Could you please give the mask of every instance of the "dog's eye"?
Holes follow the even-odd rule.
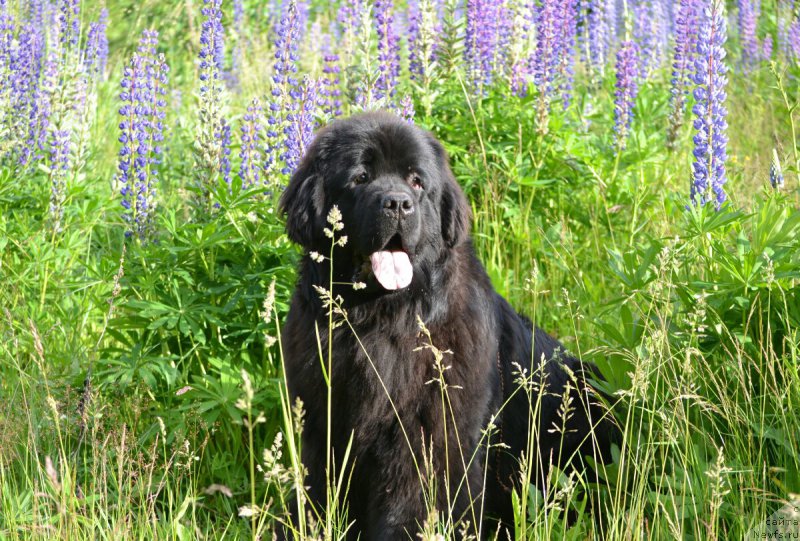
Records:
[[[413,176],[411,179],[411,186],[416,190],[421,190],[424,188],[422,182],[421,178],[418,176]]]
[[[357,184],[361,184],[365,183],[369,181],[369,177],[367,173],[363,172],[353,178],[353,182]]]

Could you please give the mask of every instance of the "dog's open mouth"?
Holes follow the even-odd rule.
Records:
[[[372,271],[378,283],[387,290],[397,290],[405,288],[411,283],[413,275],[413,268],[407,252],[403,248],[402,238],[399,234],[395,234],[382,249],[373,253],[369,257]]]

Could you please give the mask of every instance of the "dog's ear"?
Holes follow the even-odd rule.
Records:
[[[441,219],[442,235],[447,246],[451,248],[465,241],[469,235],[471,219],[471,209],[464,193],[454,176],[449,166],[449,161],[446,151],[438,140],[432,135],[428,134],[429,143],[433,150],[437,160],[442,182],[441,211]]]
[[[279,204],[280,211],[286,216],[286,231],[289,238],[294,242],[308,248],[313,247],[322,234],[322,223],[325,201],[322,179],[324,165],[320,153],[324,145],[324,134],[319,134],[306,152],[299,166],[293,174],[287,187],[281,196]]]

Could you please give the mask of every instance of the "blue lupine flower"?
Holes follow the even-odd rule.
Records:
[[[415,116],[415,110],[413,101],[410,95],[405,95],[400,102],[400,107],[397,112],[398,116],[399,116],[407,122],[413,125]]]
[[[58,17],[59,40],[62,47],[77,47],[80,39],[80,0],[59,0],[58,7],[59,12]]]
[[[306,76],[297,91],[293,93],[293,99],[291,111],[287,116],[287,122],[284,128],[285,140],[285,150],[281,157],[284,162],[283,174],[290,175],[295,171],[312,140],[314,131],[316,127],[315,118],[318,105],[318,89],[319,83]]]
[[[84,64],[86,72],[91,75],[103,76],[106,69],[108,58],[108,39],[106,34],[108,19],[108,10],[104,8],[101,12],[98,21],[90,23],[90,26],[87,35],[84,57]]]
[[[394,28],[393,0],[376,0],[374,7],[375,24],[378,40],[378,64],[379,74],[376,84],[376,99],[392,98],[396,92],[398,81],[400,60],[399,37]]]
[[[223,179],[230,187],[231,181],[231,162],[230,158],[231,152],[231,127],[227,120],[224,117],[221,119],[220,130],[218,137],[220,144],[220,167]]]
[[[558,20],[559,28],[558,47],[560,87],[563,108],[567,109],[571,102],[572,89],[574,78],[575,47],[577,38],[577,0],[561,0],[561,9]]]
[[[547,130],[547,120],[549,116],[550,103],[553,93],[557,67],[559,62],[558,58],[560,31],[561,26],[559,21],[558,2],[544,2],[536,10],[536,23],[537,33],[535,50],[531,60],[531,70],[538,95],[537,100],[537,123],[539,132],[544,134]]]
[[[201,12],[204,17],[201,28],[199,59],[200,98],[196,140],[196,161],[198,168],[197,186],[200,190],[198,202],[199,210],[206,212],[219,205],[210,199],[220,177],[230,184],[230,128],[223,114],[224,94],[223,78],[224,74],[224,30],[222,22],[221,0],[204,0],[204,6]]]
[[[588,13],[587,19],[588,63],[594,75],[602,77],[607,63],[609,35],[611,31],[607,17],[608,11],[606,5],[610,0],[586,0],[586,9]]]
[[[770,183],[773,188],[778,190],[783,188],[785,183],[783,174],[780,162],[777,151],[773,148],[773,157],[771,162],[770,171]]]
[[[710,0],[706,7],[700,20],[693,80],[696,85],[694,95],[696,103],[692,110],[696,116],[695,123],[693,177],[691,189],[691,199],[694,204],[705,204],[713,197],[717,210],[726,199],[724,188],[726,177],[725,163],[726,161],[727,129],[725,101],[728,69],[725,63],[726,23],[722,0]]]
[[[661,0],[636,0],[634,7],[634,38],[639,48],[640,77],[645,80],[659,66],[662,56],[662,49],[665,43],[664,16]]]
[[[243,0],[233,0],[233,28],[236,39],[232,54],[231,65],[231,70],[225,74],[229,88],[238,88],[243,64],[243,47],[245,43],[244,22],[244,11]]]
[[[262,169],[262,156],[261,152],[263,135],[262,130],[263,117],[261,104],[258,98],[254,98],[248,107],[247,112],[244,116],[241,128],[241,143],[240,154],[241,162],[239,172],[243,188],[247,189],[258,185],[261,179]]]
[[[680,128],[683,124],[689,85],[691,79],[690,72],[692,67],[696,47],[697,31],[697,23],[700,12],[697,0],[681,0],[675,22],[675,30],[671,85],[670,92],[670,113],[667,137],[667,146],[673,147],[677,139]]]
[[[300,28],[300,21],[296,0],[290,0],[280,19],[275,44],[275,61],[272,78],[273,82],[271,93],[273,99],[269,104],[263,169],[265,177],[265,181],[269,181],[272,174],[278,166],[279,161],[285,153],[282,148],[286,135],[286,127],[288,112],[292,110],[293,104],[293,95],[298,84],[295,74],[297,73],[299,57],[298,51]]]
[[[633,109],[635,100],[638,93],[638,84],[637,80],[639,71],[638,64],[638,48],[634,41],[627,41],[622,43],[616,57],[615,107],[614,111],[615,123],[615,141],[618,151],[625,149],[633,117]]]
[[[760,0],[738,0],[738,5],[739,9],[738,20],[739,33],[742,46],[742,66],[746,74],[756,66],[760,58],[760,52],[759,41],[756,34],[760,8]]]
[[[465,38],[465,59],[467,63],[468,76],[478,93],[483,93],[485,88],[491,84],[494,74],[500,64],[501,47],[499,43],[502,38],[500,30],[502,21],[505,16],[503,2],[496,0],[468,0],[466,4],[466,20],[467,24]]]
[[[51,224],[56,234],[63,229],[63,214],[67,180],[71,166],[70,159],[71,139],[69,130],[53,130],[52,137],[50,141],[49,164],[49,178],[51,186],[50,203],[49,207]]]
[[[158,169],[161,159],[165,111],[169,69],[162,54],[156,54],[157,35],[155,31],[145,31],[140,42],[140,46],[124,69],[119,98],[122,103],[119,112],[122,118],[119,126],[121,147],[119,153],[117,180],[122,197],[123,218],[127,224],[126,237],[136,234],[140,241],[146,241],[152,234],[157,191]]]
[[[201,11],[204,18],[201,29],[200,42],[201,46],[199,54],[200,64],[200,72],[199,77],[201,81],[200,92],[216,92],[218,87],[218,81],[221,77],[224,61],[224,31],[221,21],[222,14],[221,9],[221,0],[204,0],[204,6]]]
[[[336,117],[342,114],[342,105],[340,83],[340,76],[341,68],[339,64],[339,55],[330,53],[330,35],[327,35],[325,40],[323,40],[323,67],[322,69],[324,76],[321,80],[320,91],[323,103],[322,112],[329,117]]]
[[[789,27],[787,38],[788,38],[788,45],[795,62],[800,63],[800,16],[796,16]]]

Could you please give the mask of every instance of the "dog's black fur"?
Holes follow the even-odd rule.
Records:
[[[352,433],[350,489],[347,499],[352,539],[414,539],[427,515],[422,482],[416,468],[424,472],[424,450],[433,458],[434,474],[437,509],[457,520],[470,521],[473,534],[484,508],[484,534],[512,524],[510,488],[519,485],[519,459],[526,448],[531,409],[537,409],[537,456],[532,458],[535,484],[542,486],[550,464],[573,467],[586,455],[606,463],[614,428],[585,381],[597,377],[594,367],[566,354],[560,343],[514,311],[494,289],[469,240],[471,210],[449,167],[445,150],[433,136],[387,113],[369,113],[334,122],[319,132],[281,198],[288,236],[307,250],[328,255],[332,241],[324,233],[327,214],[334,204],[341,210],[347,243],[333,254],[334,283],[366,282],[368,288],[356,291],[350,285],[334,285],[355,333],[345,324],[328,333],[327,312],[314,285],[329,288],[329,261],[317,262],[305,255],[282,338],[290,394],[303,400],[306,412],[302,455],[312,502],[324,505],[325,487],[327,394],[316,338],[316,324],[325,353],[332,338],[332,447],[337,473]],[[410,254],[414,278],[408,287],[394,291],[383,289],[369,270],[368,255],[387,246]],[[429,330],[432,344],[444,351],[449,401],[445,414],[432,351],[420,347],[429,342],[419,333],[418,316]],[[533,392],[534,405],[516,383],[520,367],[545,389]],[[563,430],[559,408],[567,391],[573,399],[568,425]],[[492,435],[490,456],[486,456],[485,428],[504,403]],[[403,212],[395,211],[394,200],[403,202]]]

